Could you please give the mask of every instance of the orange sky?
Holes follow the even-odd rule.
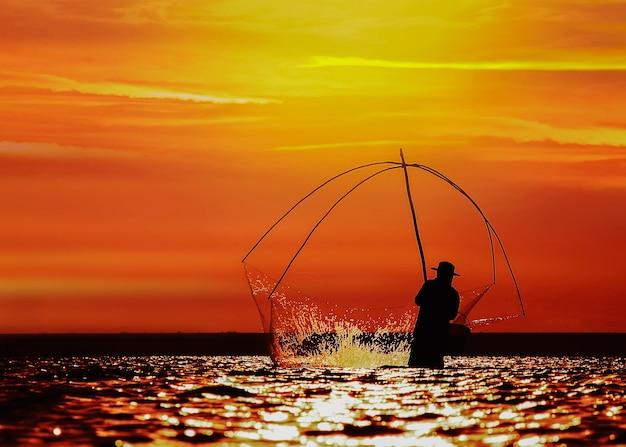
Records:
[[[478,200],[505,241],[524,294],[529,316],[489,329],[528,331],[624,331],[626,280],[622,256],[626,251],[626,61],[625,5],[612,0],[529,1],[381,2],[334,1],[305,4],[290,1],[104,0],[94,4],[71,0],[5,0],[0,11],[0,222],[0,332],[177,331],[255,331],[261,328],[238,261],[262,231],[281,211],[323,179],[356,164],[397,157],[398,147],[404,147],[409,159],[443,170]],[[461,262],[470,250],[445,243],[444,233],[466,225],[445,206],[440,209],[441,223],[428,241],[432,265],[444,254],[457,262],[459,271],[472,272],[478,267]],[[367,242],[354,237],[343,246],[343,255],[372,247],[371,258],[382,259],[391,253],[375,242],[380,233]],[[416,185],[416,205],[427,222],[429,190]],[[386,179],[375,194],[395,197],[402,179],[395,172],[397,183]],[[344,286],[372,276],[372,271],[353,269]],[[477,285],[466,274],[459,287]],[[346,219],[341,231],[355,224]]]

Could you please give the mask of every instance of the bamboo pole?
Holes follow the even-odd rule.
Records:
[[[406,190],[411,212],[414,230],[419,251],[421,263],[421,267],[424,283],[427,279],[426,263],[425,258],[424,251],[418,227],[416,214],[411,192],[407,167],[404,157],[403,151],[404,150],[400,149],[400,154],[405,181]]]

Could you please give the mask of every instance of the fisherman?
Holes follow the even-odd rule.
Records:
[[[443,357],[447,349],[450,326],[450,321],[456,317],[459,308],[460,298],[458,293],[452,285],[453,276],[459,276],[455,271],[455,267],[451,262],[443,261],[436,267],[431,268],[437,271],[436,279],[427,280],[422,287],[415,298],[415,302],[419,307],[419,312],[413,335],[408,367],[417,367],[444,368]]]

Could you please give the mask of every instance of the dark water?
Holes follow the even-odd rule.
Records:
[[[473,445],[495,446],[574,445],[626,445],[625,359],[529,358],[476,357],[448,359],[449,368],[441,371],[396,369],[274,369],[266,357],[102,357],[47,360],[0,360],[3,375],[0,384],[0,446],[41,444],[115,446],[265,445],[426,446]]]

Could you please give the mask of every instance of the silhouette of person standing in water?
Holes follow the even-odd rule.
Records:
[[[453,264],[443,260],[437,267],[432,269],[437,271],[436,279],[427,280],[422,287],[415,298],[415,302],[419,307],[419,312],[413,335],[408,367],[423,367],[440,368],[444,366],[443,357],[447,348],[450,326],[450,321],[456,317],[459,308],[460,298],[458,293],[452,285],[453,277],[458,275]]]

